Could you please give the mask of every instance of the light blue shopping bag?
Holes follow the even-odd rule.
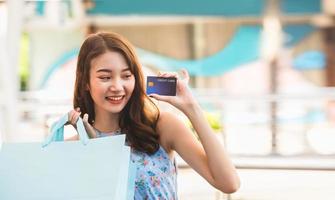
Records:
[[[96,139],[89,139],[86,132],[81,119],[78,120],[77,125],[80,141],[73,141],[63,142],[64,134],[64,125],[68,119],[66,114],[56,123],[52,126],[51,133],[41,147],[41,143],[29,143],[3,144],[0,154],[0,200],[7,200],[89,200],[134,199],[134,182],[136,172],[136,168],[130,160],[130,148],[125,145],[125,135],[121,135]]]

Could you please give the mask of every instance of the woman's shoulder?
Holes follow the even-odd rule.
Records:
[[[171,128],[171,125],[175,124],[179,120],[176,114],[170,112],[164,111],[160,111],[160,114],[157,123],[157,128],[163,130]]]

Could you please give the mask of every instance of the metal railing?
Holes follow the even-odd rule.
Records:
[[[258,168],[275,168],[281,158],[299,160],[293,158],[301,158],[312,159],[316,157],[324,159],[326,164],[324,165],[315,166],[308,162],[304,162],[314,169],[330,169],[335,168],[335,163],[329,163],[327,159],[332,159],[335,155],[335,149],[332,144],[335,133],[335,114],[330,105],[333,106],[330,102],[335,102],[335,88],[327,88],[325,89],[316,89],[306,93],[292,94],[260,95],[227,95],[224,91],[219,89],[193,90],[194,94],[206,111],[216,113],[219,118],[220,125],[223,127],[222,134],[227,149],[235,158],[239,158],[240,167]],[[70,98],[54,98],[51,93],[45,92],[38,91],[34,92],[20,92],[19,110],[21,118],[32,123],[38,123],[47,128],[50,124],[50,120],[62,115],[67,112],[72,108],[72,102]],[[292,163],[286,159],[287,167],[292,169],[302,167]],[[274,113],[271,108],[271,103],[276,103],[276,109]],[[273,162],[273,165],[268,165],[264,162]],[[270,158],[265,161],[261,158]],[[327,132],[332,130],[334,134]]]

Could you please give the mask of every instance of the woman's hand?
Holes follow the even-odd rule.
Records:
[[[155,94],[150,94],[148,95],[158,100],[164,101],[169,103],[174,106],[180,110],[184,112],[190,107],[196,105],[197,103],[190,90],[188,86],[189,79],[189,75],[187,71],[184,69],[181,70],[182,75],[182,79],[177,76],[177,73],[173,73],[169,72],[159,73],[159,77],[173,77],[177,78],[177,81],[176,96],[166,96]]]
[[[81,114],[80,109],[78,106],[76,109],[71,110],[68,114],[68,124],[71,124],[76,130],[76,124]],[[89,124],[88,119],[88,115],[86,112],[83,117],[83,123],[87,133],[90,138],[96,138],[96,133],[93,127]]]
[[[75,128],[77,128],[76,126],[76,122],[77,122],[80,116],[81,112],[80,113],[80,108],[78,107],[75,109],[71,110],[68,114],[68,118],[67,125],[70,124]]]

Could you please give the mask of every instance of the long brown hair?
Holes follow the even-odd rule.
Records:
[[[92,126],[95,118],[94,103],[90,93],[86,86],[89,85],[90,76],[91,60],[108,51],[118,52],[123,55],[129,67],[135,78],[135,86],[132,94],[128,102],[120,114],[119,123],[122,132],[126,134],[127,142],[138,151],[145,152],[151,154],[157,151],[159,147],[159,137],[155,130],[159,116],[159,110],[157,107],[145,93],[144,86],[144,79],[141,65],[138,60],[133,47],[130,42],[120,35],[115,33],[98,33],[88,36],[82,45],[79,53],[76,72],[76,77],[73,103],[75,108],[80,106],[82,118],[85,113],[89,114],[89,122]]]

